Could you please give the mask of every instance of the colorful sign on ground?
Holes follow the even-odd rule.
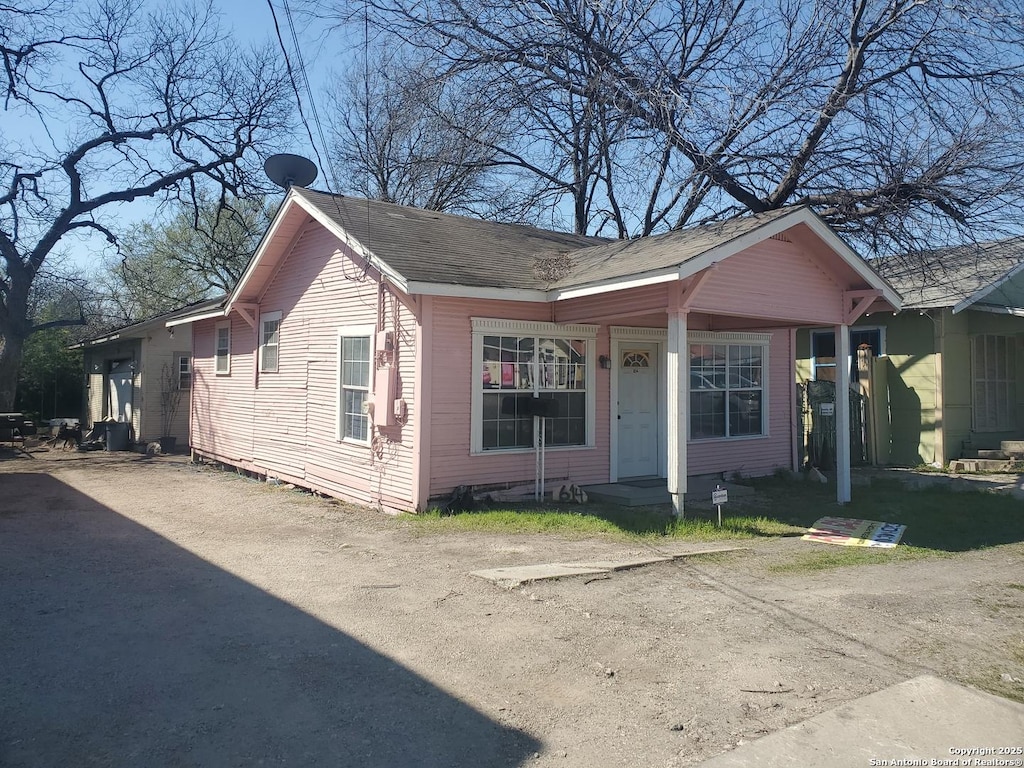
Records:
[[[823,517],[815,522],[801,539],[845,546],[859,546],[881,548],[891,548],[896,546],[907,526],[886,522],[835,517]]]

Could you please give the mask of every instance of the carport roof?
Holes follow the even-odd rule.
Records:
[[[190,304],[180,308],[151,317],[145,320],[119,327],[80,342],[70,347],[73,349],[90,347],[122,339],[144,337],[150,329],[155,326],[175,325],[175,320],[206,312],[212,311],[224,304],[225,296],[218,297]]]

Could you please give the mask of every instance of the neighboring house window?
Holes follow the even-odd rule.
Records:
[[[338,433],[339,439],[366,442],[370,440],[370,419],[368,411],[370,396],[372,365],[372,351],[371,347],[372,329],[352,329],[343,329],[339,334],[339,416]]]
[[[1015,410],[1015,339],[1009,336],[989,335],[980,335],[972,338],[973,352],[973,428],[978,431],[1004,431],[1014,429],[1016,425]]]
[[[593,445],[594,421],[594,375],[593,368],[596,327],[475,318],[473,337],[474,362],[473,381],[472,447],[474,452],[527,449],[534,447],[534,413],[538,398],[548,402],[544,427],[546,447],[581,447]]]
[[[261,313],[260,332],[259,363],[259,372],[277,372],[279,360],[279,341],[282,312]]]
[[[764,415],[767,411],[764,377],[767,370],[767,343],[691,343],[689,347],[690,361],[690,439],[760,436],[765,434]]]
[[[215,368],[215,373],[220,374],[230,374],[230,366],[231,330],[229,322],[218,323],[216,327]]]
[[[811,331],[812,379],[817,380],[836,381],[836,343],[834,331]],[[850,381],[858,381],[858,371],[855,354],[863,344],[871,348],[873,358],[884,354],[884,329],[880,327],[872,328],[850,328],[851,371]]]
[[[177,375],[178,389],[189,390],[191,386],[191,362],[190,355],[183,353],[175,353]]]

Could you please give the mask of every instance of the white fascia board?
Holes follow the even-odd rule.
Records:
[[[247,265],[243,274],[226,299],[224,314],[228,314],[235,301],[235,297],[246,287],[274,235],[284,219],[290,203],[294,201],[296,197],[295,193],[289,189],[273,220],[262,237],[253,256]]]
[[[103,337],[83,341],[68,347],[68,349],[76,349],[94,346],[120,339],[122,334],[118,333],[114,333]]]
[[[417,281],[409,281],[405,290],[409,294],[414,294],[457,298],[469,298],[532,302],[543,302],[552,301],[547,291],[532,289],[518,289],[471,286],[456,284],[448,284]]]
[[[300,196],[295,195],[292,202],[300,207],[332,234],[344,243],[390,282],[408,294],[409,281],[401,274],[367,248],[332,219],[319,208]]]
[[[849,247],[822,219],[809,209],[805,209],[801,212],[806,223],[870,285],[882,291],[882,297],[893,306],[896,311],[902,309],[903,299],[892,286],[869,266],[863,258]]]
[[[554,290],[547,293],[548,301],[557,301],[594,295],[621,290],[674,281],[679,279],[680,270],[677,266],[659,270],[578,287]]]
[[[988,305],[976,303],[967,307],[973,311],[978,311],[996,314],[1009,315],[1013,316],[1024,317],[1024,307],[1018,307],[998,305]]]
[[[1009,270],[997,280],[980,289],[957,304],[953,308],[952,313],[956,314],[972,306],[1014,277],[1024,269],[1024,260],[1021,263]],[[994,311],[990,309],[983,311]]]
[[[165,327],[169,328],[192,323],[203,320],[227,316],[228,312],[226,308],[218,308],[218,309],[198,314],[185,316],[170,320],[165,323]]]

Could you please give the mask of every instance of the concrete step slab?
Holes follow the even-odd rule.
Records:
[[[483,579],[507,588],[514,588],[526,583],[584,575],[597,575],[645,566],[687,557],[716,554],[745,550],[745,547],[712,547],[670,552],[661,552],[655,555],[614,560],[608,560],[568,563],[555,563],[485,569],[470,572],[471,576]]]
[[[1009,470],[1011,462],[1004,460],[978,458],[976,459],[960,459],[950,462],[949,467],[949,471],[954,473],[967,472],[997,472]]]
[[[828,766],[832,768],[862,768],[869,765],[994,765],[1001,763],[983,761],[995,758],[1018,760],[1022,757],[979,752],[1000,747],[1019,747],[1024,729],[1024,705],[928,675],[924,675],[854,700],[795,725],[740,746],[732,751],[700,763],[700,768],[789,768],[793,766]]]
[[[1024,441],[1020,440],[1009,440],[1007,441],[1001,441],[1000,447],[1002,452],[1008,456],[1015,457],[1024,457]]]

